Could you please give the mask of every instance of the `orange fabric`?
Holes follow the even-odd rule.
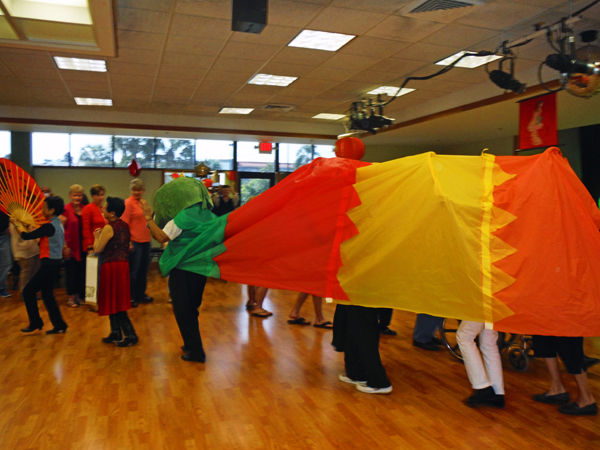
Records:
[[[339,246],[342,241],[357,233],[356,229],[345,213],[360,202],[352,186],[355,182],[356,168],[365,166],[371,163],[338,158],[327,160],[319,157],[311,164],[300,168],[276,186],[228,215],[224,243],[228,250],[213,259],[219,266],[222,278],[232,281],[273,288],[296,290],[320,296],[324,295],[338,299],[347,299],[346,295],[340,287],[336,275],[341,263]]]
[[[106,224],[106,222],[99,207],[98,207],[93,202],[84,207],[81,214],[82,216],[83,248],[86,249],[94,244],[94,238],[93,233],[96,228],[103,228]]]
[[[120,219],[129,225],[131,236],[131,241],[141,243],[150,242],[151,238],[150,230],[147,225],[147,222],[143,214],[139,201],[132,196],[131,196],[125,200],[125,210]]]
[[[531,334],[570,336],[600,336],[600,235],[600,212],[592,198],[557,148],[553,148],[540,155],[527,157],[496,157],[496,163],[506,172],[517,176],[497,187],[494,193],[495,205],[515,216],[516,220],[493,233],[517,251],[493,264],[516,280],[513,284],[495,295],[516,313],[494,324],[494,328],[502,331]]]

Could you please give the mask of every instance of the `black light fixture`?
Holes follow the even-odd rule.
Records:
[[[575,73],[587,75],[599,74],[600,70],[598,61],[591,61],[590,58],[581,58],[578,56],[585,56],[582,52],[578,52],[575,47],[575,40],[573,36],[569,35],[560,42],[561,46],[560,53],[548,55],[545,61],[547,66],[563,74],[571,74]],[[595,30],[589,30],[581,33],[580,35],[583,43],[589,44],[597,39],[598,32]],[[569,47],[567,50],[567,40]],[[586,47],[581,48],[585,49]]]
[[[515,61],[516,57],[512,54],[511,50],[507,48],[505,41],[502,46],[505,57],[499,61],[499,69],[488,72],[491,81],[502,89],[512,91],[519,94],[525,93],[527,86],[516,79],[514,75],[515,71]],[[510,73],[503,71],[503,63],[508,60],[510,63]]]
[[[394,119],[383,116],[383,109],[385,102],[382,101],[381,94],[378,94],[376,102],[371,99],[366,99],[362,101],[352,103],[349,113],[347,127],[349,131],[367,131],[372,134],[376,134],[378,130],[392,124]]]

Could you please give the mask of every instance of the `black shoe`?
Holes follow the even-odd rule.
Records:
[[[109,344],[118,342],[123,340],[123,338],[121,330],[120,329],[118,330],[114,330],[106,337],[101,339],[103,343],[105,343]]]
[[[132,301],[131,304],[132,308],[137,308],[139,306],[137,301]]]
[[[575,402],[559,407],[558,410],[561,413],[569,415],[587,415],[594,416],[598,414],[598,408],[596,403],[591,404],[583,407],[579,407],[579,405]]]
[[[153,298],[146,295],[145,295],[141,298],[136,300],[138,304],[145,303],[149,303],[153,302],[154,299]]]
[[[38,330],[42,330],[43,326],[43,323],[38,324],[40,325],[27,325],[29,326],[20,330],[25,333],[29,333]]]
[[[397,334],[397,332],[393,330],[392,330],[388,327],[385,328],[380,330],[380,334],[383,335],[396,336]]]
[[[46,331],[46,334],[61,334],[66,333],[67,327],[68,329],[67,325],[65,325],[61,327],[54,327],[53,329]]]
[[[199,355],[191,353],[185,353],[185,354],[181,356],[181,359],[185,361],[192,362],[196,362],[205,363],[206,358],[205,355]]]
[[[439,351],[439,347],[430,341],[431,342],[422,343],[415,340],[413,340],[413,346],[426,350],[431,351]]]
[[[444,343],[441,339],[434,337],[432,337],[431,342],[436,345],[440,346],[444,345]]]
[[[557,405],[566,405],[569,403],[570,397],[568,392],[558,394],[550,395],[549,396],[547,392],[542,394],[536,394],[532,396],[532,399],[537,402],[546,404]]]
[[[132,333],[126,337],[122,340],[117,342],[115,342],[115,345],[119,347],[126,347],[133,346],[137,344],[138,344],[139,340],[136,334]]]
[[[600,363],[600,359],[596,358],[589,357],[584,355],[584,367],[586,370],[590,368],[599,363]]]
[[[504,408],[505,404],[504,395],[497,395],[491,386],[486,388],[482,389],[475,390],[475,393],[464,401],[465,404],[470,407],[485,407],[487,406],[500,408]]]
[[[184,346],[186,345],[182,346],[181,345],[181,350],[185,353],[189,353],[189,350]]]

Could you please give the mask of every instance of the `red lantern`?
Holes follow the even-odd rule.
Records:
[[[170,176],[174,179],[175,179],[179,178],[179,174],[178,173],[174,173]]]
[[[134,177],[138,177],[141,172],[141,167],[138,162],[134,159],[132,159],[132,160],[128,166],[129,171],[132,176]]]
[[[346,137],[338,140],[335,144],[335,153],[337,157],[345,158],[349,159],[360,160],[364,155],[365,151],[365,147],[363,142],[359,138],[353,137]]]
[[[236,172],[234,171],[228,171],[227,174],[227,178],[232,181],[235,181],[236,177]]]
[[[207,178],[205,179],[203,179],[202,182],[205,186],[207,188],[211,187],[213,183],[211,179]]]

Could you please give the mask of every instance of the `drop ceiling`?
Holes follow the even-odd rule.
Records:
[[[269,0],[268,24],[260,35],[231,31],[231,0],[116,0],[89,1],[96,42],[110,43],[93,51],[30,41],[17,45],[13,39],[0,39],[0,126],[5,129],[43,129],[114,132],[124,125],[132,132],[154,127],[165,130],[182,128],[197,136],[238,139],[248,137],[283,141],[312,139],[316,143],[330,142],[345,131],[341,123],[312,118],[319,113],[344,114],[352,101],[365,97],[367,92],[382,86],[398,86],[407,75],[428,75],[441,69],[433,63],[462,50],[493,50],[504,40],[513,40],[532,33],[534,23],[550,24],[592,2],[555,0],[507,0],[471,1],[472,6],[429,12],[411,12],[424,1],[372,0]],[[484,69],[454,69],[441,77],[406,85],[417,90],[396,99],[384,113],[401,123],[501,95],[503,91],[491,83]],[[446,137],[456,143],[469,138],[468,129],[492,127],[494,114],[470,113],[463,119],[438,119],[437,126],[400,128],[365,140],[367,144],[391,145],[406,142],[435,142]],[[518,49],[516,77],[532,86],[537,84],[537,67],[553,51],[541,37]],[[357,35],[337,52],[287,47],[288,43],[304,29]],[[52,56],[105,59],[108,72],[83,72],[58,69]],[[588,111],[576,126],[600,122],[600,102],[577,99],[565,103]],[[258,73],[298,78],[287,87],[247,84]],[[575,23],[575,30],[600,29],[600,4],[583,13],[583,19]],[[496,118],[506,122],[505,133],[514,133],[516,122],[513,99],[504,106],[499,103]],[[75,97],[112,99],[113,107],[77,106]],[[218,114],[222,107],[255,109],[250,114],[239,116]],[[112,8],[113,23],[107,28],[106,8]],[[548,68],[544,73],[549,80],[557,76]],[[419,138],[419,129],[428,129]]]

